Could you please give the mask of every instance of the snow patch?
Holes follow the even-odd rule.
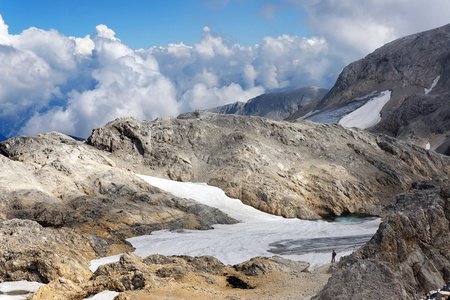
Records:
[[[82,299],[85,300],[89,299],[92,300],[110,300],[114,299],[115,296],[119,295],[119,293],[114,291],[103,291],[95,295]]]
[[[424,89],[425,94],[427,94],[431,92],[432,90],[437,84],[440,78],[440,75],[438,76],[434,79],[430,88],[429,89],[425,88]]]
[[[348,114],[340,119],[338,123],[343,126],[348,127],[357,127],[363,129],[371,127],[377,124],[381,120],[380,113],[385,104],[390,100],[391,91],[383,91],[378,96],[373,98],[365,104],[359,108]]]
[[[0,283],[0,300],[25,300],[27,299],[42,286],[46,284],[36,282],[24,281],[14,281],[12,282],[4,282]]]
[[[237,224],[229,225],[216,224],[212,230],[178,230],[174,231],[164,230],[154,232],[150,235],[134,237],[127,240],[135,247],[135,254],[141,257],[146,257],[151,254],[200,256],[207,255],[215,257],[227,265],[234,265],[248,260],[257,256],[266,256],[270,257],[274,255],[270,250],[272,244],[282,241],[293,241],[298,245],[303,240],[307,242],[321,237],[326,242],[332,243],[334,239],[341,237],[367,235],[372,235],[377,231],[381,219],[374,219],[364,222],[355,223],[351,222],[343,222],[309,221],[297,219],[288,219],[259,211],[252,207],[243,204],[240,200],[227,197],[221,189],[202,183],[195,183],[179,182],[147,176],[138,175],[150,184],[173,194],[179,197],[190,198],[199,202],[219,209],[230,216],[241,222]],[[310,262],[310,268],[314,268],[330,262],[333,246],[320,244],[320,248],[312,249],[309,253],[279,255],[289,259]],[[120,254],[91,261],[90,268],[94,272],[99,265],[120,260]],[[349,245],[338,252],[338,257],[349,254],[356,249]]]

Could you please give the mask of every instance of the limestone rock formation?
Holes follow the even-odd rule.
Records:
[[[395,195],[409,188],[412,182],[448,175],[450,169],[449,158],[396,140],[383,135],[376,136],[362,130],[347,128],[334,124],[319,124],[306,121],[291,123],[274,121],[263,118],[250,116],[222,115],[204,112],[196,112],[181,115],[176,118],[163,118],[150,122],[132,118],[117,119],[100,128],[95,129],[86,142],[109,154],[108,158],[121,166],[143,174],[155,175],[181,181],[207,182],[222,189],[231,197],[240,199],[245,203],[272,214],[316,220],[322,216],[337,216],[349,213],[380,214],[382,206],[395,202]]]
[[[75,281],[85,276],[91,276],[87,265],[91,259],[133,250],[131,246],[125,239],[129,237],[146,234],[159,229],[209,229],[213,224],[237,222],[218,210],[198,203],[192,200],[178,198],[150,185],[132,173],[117,168],[112,161],[93,148],[64,135],[55,132],[34,137],[17,137],[0,143],[0,220],[4,220],[0,225],[0,281],[9,280],[36,280],[40,282],[48,282],[60,276]]]
[[[290,91],[269,93],[260,95],[245,102],[238,102],[206,110],[206,111],[217,113],[227,114],[248,115],[259,116],[275,120],[282,120],[288,117],[302,107],[316,101],[320,100],[328,91],[327,89],[316,87],[306,87]]]
[[[119,262],[100,266],[91,278],[81,282],[77,282],[64,278],[59,278],[42,287],[30,298],[31,300],[50,299],[81,299],[106,290],[119,292],[117,299],[162,299],[166,298],[179,299],[242,299],[272,299],[286,296],[286,298],[294,296],[299,297],[304,291],[308,299],[317,289],[317,285],[312,282],[308,289],[305,285],[311,283],[303,281],[323,281],[329,278],[329,275],[318,273],[312,273],[305,271],[305,264],[283,259],[279,257],[267,258],[258,257],[247,263],[243,263],[239,266],[226,266],[216,259],[209,256],[196,257],[182,256],[170,256],[152,255],[145,258],[141,258],[133,254],[127,253],[122,255]],[[238,270],[244,266],[264,266],[264,273],[247,275],[249,268],[244,271]]]
[[[413,184],[410,191],[397,195],[397,202],[392,213],[388,215],[373,238],[363,247],[349,256],[341,259],[337,269],[317,299],[421,299],[428,291],[438,289],[445,285],[450,279],[450,186],[448,180],[442,181],[430,181]]]
[[[428,142],[431,149],[448,155],[450,142],[450,124],[448,120],[450,109],[450,97],[449,82],[450,66],[448,62],[450,55],[450,24],[439,28],[401,38],[385,45],[362,59],[352,63],[345,68],[339,76],[334,86],[322,100],[301,109],[288,119],[295,119],[315,111],[307,117],[326,122],[320,115],[330,115],[333,111],[336,118],[329,121],[336,122],[346,114],[363,105],[372,98],[369,96],[387,90],[391,91],[391,98],[383,108],[381,112],[381,121],[370,130],[377,133],[385,133],[398,138],[406,140],[424,148]]]
[[[25,280],[46,283],[60,277],[64,277],[76,282],[80,282],[86,277],[90,276],[91,273],[88,267],[89,261],[89,257],[95,257],[95,253],[92,246],[92,239],[89,235],[80,233],[74,233],[73,230],[48,228],[44,228],[35,221],[27,220],[12,219],[0,222],[0,279],[10,281]]]

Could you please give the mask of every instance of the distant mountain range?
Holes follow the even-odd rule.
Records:
[[[358,109],[362,109],[372,101],[378,101],[382,92],[389,93],[390,98],[384,106],[380,107],[380,121],[366,129],[375,133],[383,133],[444,154],[450,155],[450,91],[449,85],[450,71],[450,24],[436,29],[412,35],[393,41],[378,49],[364,58],[348,65],[339,76],[334,86],[321,100],[302,107],[286,119],[291,120],[302,118],[323,123],[341,123],[344,116],[348,115]]]
[[[206,110],[215,113],[227,114],[248,115],[259,116],[275,120],[282,120],[288,117],[302,107],[313,102],[321,99],[328,91],[327,89],[316,87],[306,87],[290,91],[269,93],[260,95],[245,102],[238,102]]]

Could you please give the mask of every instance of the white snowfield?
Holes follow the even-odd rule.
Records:
[[[332,240],[338,237],[365,235],[372,235],[377,231],[381,219],[373,219],[366,222],[352,223],[317,221],[309,221],[297,219],[288,219],[264,213],[244,204],[239,200],[228,198],[221,189],[201,183],[194,183],[178,182],[164,179],[140,175],[139,176],[149,183],[179,197],[190,198],[207,205],[218,208],[233,218],[239,220],[239,224],[227,225],[214,225],[212,230],[178,230],[174,231],[164,230],[154,232],[150,235],[134,237],[127,240],[137,249],[133,252],[142,258],[152,254],[173,255],[186,255],[195,256],[210,255],[216,257],[225,264],[232,265],[243,262],[257,256],[273,256],[274,254],[268,251],[272,243],[292,240],[322,238]],[[299,261],[308,261],[311,269],[330,262],[331,250],[325,253],[312,251],[308,253],[280,256]],[[91,261],[90,267],[93,272],[99,265],[119,260],[120,254]],[[352,253],[353,249],[338,253],[338,257]]]
[[[381,119],[380,113],[385,104],[390,100],[391,91],[387,90],[380,93],[380,95],[371,99],[365,104],[359,108],[341,118],[338,123],[343,126],[348,127],[355,127],[363,129],[369,128],[377,124]]]

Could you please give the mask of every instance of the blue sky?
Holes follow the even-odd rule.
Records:
[[[244,102],[263,93],[290,90],[310,86],[331,88],[344,67],[394,39],[447,24],[450,20],[450,1],[446,0],[250,0],[171,0],[161,1],[125,0],[80,0],[76,1],[56,0],[0,0],[0,134],[8,137],[57,131],[86,138],[95,127],[99,127],[118,117],[133,116],[143,119],[152,120],[159,117],[175,116],[184,112],[215,107],[238,101]]]
[[[254,0],[242,1],[238,0],[224,1],[184,0],[136,0],[132,1],[118,0],[81,0],[75,1],[59,0],[19,0],[1,0],[0,5],[0,11],[6,24],[9,24],[10,34],[17,34],[32,26],[42,29],[48,30],[53,28],[68,36],[80,37],[93,33],[96,25],[105,24],[116,32],[116,37],[129,46],[135,49],[156,46],[166,46],[171,43],[177,43],[182,42],[189,46],[200,40],[202,27],[207,26],[217,33],[225,36],[229,42],[247,46],[261,43],[264,36],[278,36],[284,34],[294,34],[302,36],[311,35],[302,23],[302,12],[292,9],[275,8],[276,1],[272,5],[269,1]],[[270,10],[270,6],[276,9],[276,16]]]

